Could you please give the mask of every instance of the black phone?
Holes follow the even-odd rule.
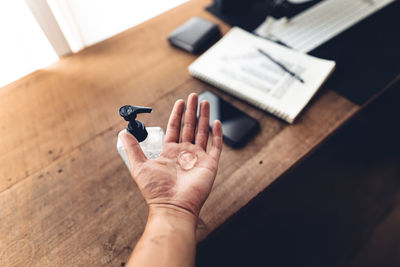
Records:
[[[237,148],[244,146],[260,129],[260,126],[258,121],[232,105],[221,98],[217,95],[209,91],[203,91],[199,96],[199,105],[202,100],[207,100],[210,104],[210,129],[214,120],[220,120],[222,124],[223,134],[223,141],[228,145],[232,147]],[[197,117],[199,114],[199,108],[198,110]]]

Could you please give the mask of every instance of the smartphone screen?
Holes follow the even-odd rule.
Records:
[[[214,120],[220,120],[222,124],[223,134],[223,138],[224,142],[228,145],[236,148],[241,147],[251,139],[260,129],[259,122],[245,113],[224,100],[215,94],[209,91],[203,91],[199,96],[199,103],[204,100],[207,100],[210,104],[210,128]]]

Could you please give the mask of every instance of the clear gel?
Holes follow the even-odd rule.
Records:
[[[192,169],[195,165],[197,161],[197,157],[196,154],[190,152],[184,151],[182,151],[178,156],[178,162],[180,166],[183,170],[188,170]]]

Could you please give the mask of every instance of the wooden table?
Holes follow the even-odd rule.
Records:
[[[170,109],[177,98],[185,98],[191,92],[198,92],[211,88],[188,75],[187,67],[196,57],[170,47],[166,41],[167,34],[191,17],[196,15],[218,22],[225,33],[230,28],[203,10],[209,0],[193,0],[151,20],[71,56],[66,57],[45,69],[36,72],[0,90],[0,266],[119,266],[126,261],[142,232],[146,221],[147,207],[137,187],[115,148],[117,133],[127,125],[118,115],[118,108],[124,104],[146,105],[155,108],[153,114],[142,117],[147,126],[160,125],[165,129]],[[224,145],[219,171],[213,190],[202,211],[198,236],[199,241],[204,238],[274,181],[294,167],[350,118],[356,114],[361,108],[329,89],[323,88],[293,126],[216,90],[212,89],[260,121],[262,132],[242,150],[235,150]]]

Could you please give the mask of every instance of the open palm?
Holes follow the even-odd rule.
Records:
[[[220,121],[214,121],[212,129],[212,142],[210,150],[206,152],[209,130],[209,102],[203,101],[200,105],[199,118],[197,122],[196,115],[198,98],[197,94],[191,94],[188,98],[188,102],[184,117],[184,122],[181,130],[181,123],[184,107],[184,100],[178,100],[175,104],[168,123],[163,150],[159,158],[152,160],[147,159],[135,138],[125,131],[121,133],[121,137],[130,162],[132,175],[147,202],[150,206],[155,205],[168,205],[175,208],[183,209],[192,213],[197,216],[204,202],[210,193],[217,171],[218,164],[222,146],[222,129]],[[183,152],[193,158],[194,165],[189,168],[182,168],[182,163],[180,163],[180,156]]]

